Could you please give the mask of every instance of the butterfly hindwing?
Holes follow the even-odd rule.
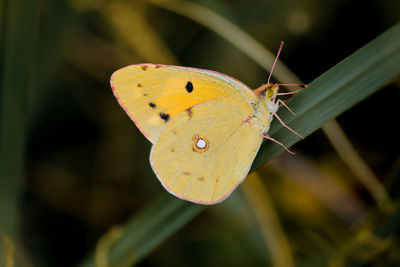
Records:
[[[131,65],[116,71],[111,78],[111,84],[114,94],[120,104],[142,132],[153,144],[164,126],[171,120],[180,113],[199,103],[218,97],[230,97],[254,100],[255,96],[251,90],[244,84],[225,75],[216,72],[192,68],[172,66],[148,64],[140,64],[136,65]]]
[[[175,116],[166,126],[153,146],[150,159],[153,168],[158,178],[167,190],[180,198],[204,204],[211,204],[219,202],[226,198],[246,176],[262,141],[261,130],[245,120],[254,113],[252,105],[244,99],[232,97],[220,97],[195,105],[190,109]]]

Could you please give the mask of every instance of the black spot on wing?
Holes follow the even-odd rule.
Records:
[[[143,71],[146,71],[148,67],[147,65],[142,65],[141,68]]]
[[[156,109],[156,103],[155,105],[152,101],[151,103],[150,101],[149,106],[154,109],[155,107]]]
[[[188,93],[191,93],[192,92],[194,88],[193,89],[193,85],[191,81],[188,81],[185,87]]]
[[[161,119],[162,119],[166,122],[169,120],[170,116],[169,114],[163,113],[162,112],[159,114]]]

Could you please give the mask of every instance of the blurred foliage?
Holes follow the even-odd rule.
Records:
[[[224,32],[225,24],[212,15],[202,16],[199,7],[221,16],[266,47],[275,52],[281,40],[286,42],[281,58],[299,78],[309,83],[398,22],[400,15],[400,2],[385,0],[231,1],[211,0],[187,1],[136,0],[124,1],[88,0],[40,1],[2,0],[0,6],[1,90],[0,101],[0,266],[106,266],[109,259],[120,266],[139,260],[138,266],[321,266],[400,265],[399,225],[400,165],[398,134],[394,126],[400,94],[398,79],[390,79],[382,89],[345,112],[337,118],[355,149],[389,193],[393,203],[385,208],[378,206],[371,192],[335,151],[324,135],[318,131],[295,145],[296,155],[281,154],[262,166],[224,202],[215,206],[205,207],[182,201],[166,193],[152,172],[148,159],[151,146],[118,105],[109,88],[109,78],[112,72],[125,65],[146,62],[183,65],[215,70],[235,77],[254,88],[267,79],[265,67],[236,42],[241,36]]]

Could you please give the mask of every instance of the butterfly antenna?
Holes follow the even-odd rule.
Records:
[[[306,84],[277,84],[280,86],[294,86],[303,88],[307,88],[309,86]],[[297,91],[296,92],[297,94]]]
[[[278,59],[283,47],[284,43],[282,40],[281,43],[275,59],[272,66],[267,82],[268,85],[270,82],[270,80],[272,76],[272,74]]]
[[[270,80],[278,59],[283,48],[284,43],[282,40],[281,43],[275,59],[272,66],[267,82],[268,85],[270,82]],[[308,86],[307,84],[276,84],[279,86],[295,86],[305,88],[309,87]]]

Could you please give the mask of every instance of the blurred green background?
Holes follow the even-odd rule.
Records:
[[[275,54],[282,39],[286,43],[280,58],[302,81],[310,82],[399,21],[400,15],[400,2],[386,0],[228,1],[218,0],[188,1],[102,1],[88,0],[44,1],[2,0],[1,5],[1,77],[0,238],[0,266],[106,266],[108,248],[113,245],[115,225],[127,224],[143,211],[150,210],[149,218],[163,212],[163,201],[170,201],[174,196],[167,195],[152,171],[148,159],[151,145],[120,107],[111,92],[108,80],[114,71],[126,65],[146,62],[187,66],[216,70],[234,77],[254,88],[266,81],[268,73],[242,51],[215,31],[218,27],[200,7],[223,17],[239,27]],[[399,80],[389,83],[381,90],[336,118],[353,146],[386,189],[394,203],[378,203],[336,151],[321,130],[316,132],[294,146],[295,156],[283,153],[258,169],[224,202],[204,209],[198,208],[170,234],[150,245],[151,237],[143,245],[149,247],[136,265],[143,266],[394,266],[400,265],[400,245],[398,237],[400,214],[395,207],[399,194],[399,135],[395,127],[398,122]],[[135,262],[136,254],[122,254],[116,267]],[[212,25],[207,27],[198,23],[195,14],[188,12],[197,8],[199,16]],[[254,188],[260,188],[259,198],[254,198]]]

